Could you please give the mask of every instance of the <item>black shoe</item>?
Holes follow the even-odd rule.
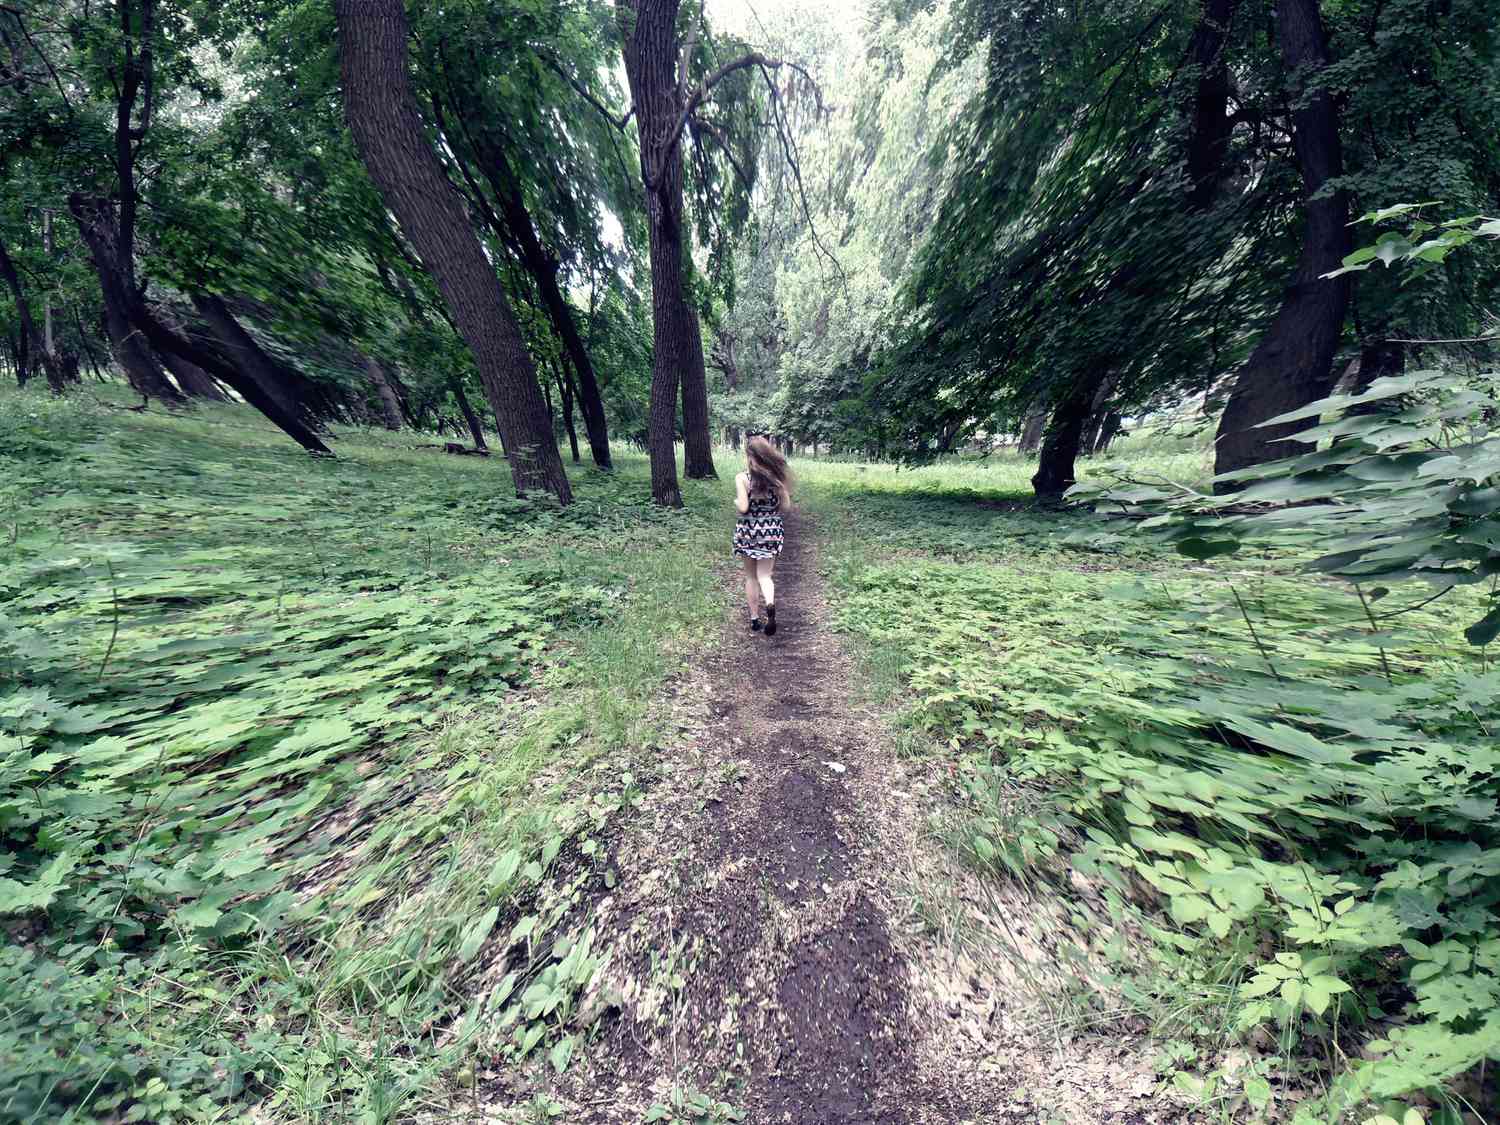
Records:
[[[773,635],[777,632],[775,609],[774,604],[769,604],[765,606],[766,618],[766,622],[764,630],[767,636]]]
[[[751,619],[750,628],[752,632],[760,632],[763,627],[762,620],[758,617]]]

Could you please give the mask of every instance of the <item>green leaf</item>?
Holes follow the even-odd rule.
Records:
[[[461,963],[467,963],[477,954],[492,930],[498,918],[499,907],[492,907],[470,920],[464,931],[457,955],[457,960]]]
[[[1204,560],[1238,552],[1240,545],[1237,540],[1228,538],[1210,539],[1199,537],[1190,537],[1176,542],[1175,547],[1180,554],[1196,560]]]
[[[1464,632],[1466,640],[1472,645],[1481,647],[1489,644],[1500,632],[1500,607],[1493,609],[1477,622],[1467,627]]]
[[[566,1070],[574,1050],[574,1040],[572,1036],[565,1036],[554,1045],[549,1054],[549,1060],[555,1072],[561,1074]]]

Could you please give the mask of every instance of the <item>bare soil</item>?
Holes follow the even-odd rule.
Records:
[[[1046,999],[1071,987],[1059,951],[1074,940],[1061,907],[958,866],[932,833],[951,801],[939,762],[895,757],[887,727],[855,689],[852,663],[830,626],[809,517],[792,512],[776,573],[779,632],[772,638],[749,631],[740,598],[727,610],[722,638],[701,664],[679,678],[668,701],[681,740],[663,748],[643,806],[613,846],[619,883],[595,904],[593,924],[613,950],[582,1010],[597,1038],[552,1089],[567,1122],[634,1122],[676,1090],[700,1090],[739,1108],[749,1122],[806,1125],[911,1125],[995,1122],[1165,1122],[1191,1119],[1158,1092],[1152,1069],[1127,1035],[1072,1037]]]

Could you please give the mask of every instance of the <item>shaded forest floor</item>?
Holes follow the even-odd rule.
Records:
[[[1418,1020],[1400,1005],[1400,960],[1373,956],[1360,987],[1389,999],[1340,1023],[1306,1007],[1279,1022],[1240,995],[1260,966],[1296,947],[1279,912],[1308,891],[1349,919],[1379,919],[1377,874],[1410,825],[1327,811],[1368,808],[1399,786],[1440,808],[1480,808],[1489,777],[1479,760],[1500,687],[1454,636],[1462,615],[1440,603],[1372,636],[1357,603],[1266,556],[1202,567],[1087,515],[1030,511],[1020,459],[961,462],[912,473],[881,466],[808,461],[780,577],[781,633],[768,639],[744,628],[726,482],[688,482],[686,511],[651,507],[644,461],[623,453],[616,474],[573,468],[577,503],[565,510],[509,499],[502,463],[415,449],[411,435],[340,432],[335,462],[308,462],[243,411],[217,407],[178,417],[9,393],[0,408],[0,494],[8,529],[0,651],[12,680],[0,695],[0,805],[7,837],[0,878],[0,1121],[77,1120],[439,1121],[1070,1122],[1286,1121],[1321,1098],[1320,1119],[1364,1120],[1372,1101],[1326,1060]],[[1410,1100],[1444,1123],[1479,1121],[1491,1090],[1477,1073]],[[1190,480],[1204,468],[1202,451],[1124,449],[1135,464]],[[1468,774],[1418,774],[1407,746],[1467,745]]]

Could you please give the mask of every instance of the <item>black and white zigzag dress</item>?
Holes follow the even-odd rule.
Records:
[[[781,553],[784,540],[783,518],[779,512],[780,494],[773,489],[770,494],[750,495],[748,512],[738,517],[734,535],[734,556],[753,559],[772,559]]]

